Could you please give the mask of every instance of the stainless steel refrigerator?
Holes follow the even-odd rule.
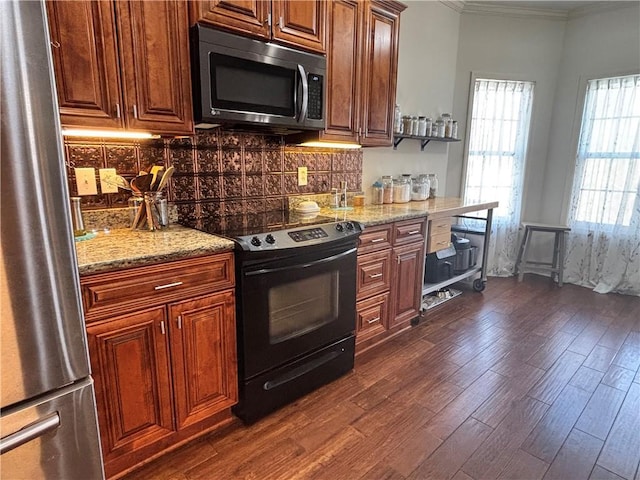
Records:
[[[0,1],[0,106],[1,124],[0,217],[1,237],[0,264],[0,359],[1,397],[0,416],[0,479],[104,479],[97,423],[94,391],[89,369],[87,346],[82,313],[62,144],[44,2],[40,1]]]

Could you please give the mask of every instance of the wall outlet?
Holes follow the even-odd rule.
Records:
[[[95,172],[95,168],[74,168],[76,180],[77,190],[79,196],[88,195],[97,195],[97,186]]]
[[[116,168],[99,168],[100,185],[100,189],[102,194],[109,193],[118,193],[118,189],[115,178],[116,176]]]
[[[298,167],[298,186],[306,186],[308,181],[307,176],[307,167],[305,166],[300,166],[302,167]]]

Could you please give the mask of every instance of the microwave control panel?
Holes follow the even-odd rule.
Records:
[[[320,75],[310,73],[308,76],[308,93],[309,97],[308,102],[308,110],[307,117],[311,119],[317,119],[321,120],[323,117],[323,77]]]

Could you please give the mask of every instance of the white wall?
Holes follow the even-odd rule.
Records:
[[[544,192],[540,220],[551,223],[565,221],[572,183],[578,133],[580,126],[584,96],[584,81],[588,78],[598,78],[620,74],[640,72],[640,3],[630,1],[628,5],[617,10],[594,14],[571,20],[567,24],[566,36],[555,99],[544,185]]]
[[[454,83],[458,45],[460,14],[452,9],[436,1],[406,1],[408,8],[401,14],[397,95],[397,102],[401,107],[403,114],[422,114],[433,117],[446,112],[451,112],[453,107]],[[447,144],[431,142],[421,153],[419,143],[414,140],[404,140],[395,151],[391,148],[365,148],[363,164],[363,188],[369,197],[371,184],[382,175],[399,175],[403,173],[437,173],[443,190],[446,180],[446,169],[448,153]]]
[[[467,114],[471,73],[497,74],[524,80],[535,81],[534,96],[525,178],[522,215],[524,220],[535,220],[539,215],[547,153],[547,147],[557,76],[560,66],[565,27],[565,21],[545,18],[522,18],[481,14],[463,13],[461,17],[460,38],[456,76],[454,117],[458,118],[465,134],[467,129]],[[460,196],[463,167],[463,143],[451,145],[447,171],[447,195]]]

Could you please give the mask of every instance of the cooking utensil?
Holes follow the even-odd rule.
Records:
[[[136,182],[136,186],[139,188],[142,193],[150,191],[150,187],[153,176],[149,174],[145,174],[147,175],[139,175],[139,176],[135,178]]]
[[[175,170],[176,169],[172,166],[171,166],[167,169],[166,169],[163,175],[157,188],[156,189],[157,191],[161,190],[165,187],[172,176]]]
[[[150,190],[155,191],[157,186],[158,186],[162,176],[161,173],[164,169],[164,167],[162,166],[154,165],[151,169],[150,174],[152,175],[152,179],[150,185]]]

